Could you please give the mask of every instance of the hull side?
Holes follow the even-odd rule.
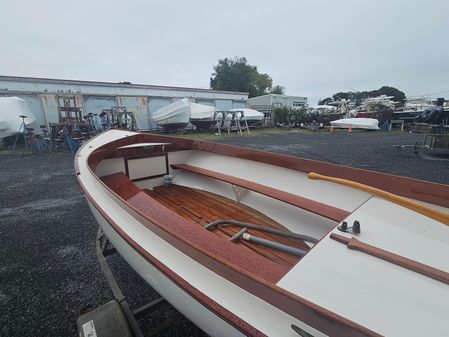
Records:
[[[244,336],[246,335],[227,322],[221,317],[215,314],[196,300],[153,264],[146,259],[125,241],[101,214],[91,202],[87,198],[90,209],[105,234],[119,253],[132,268],[154,289],[166,300],[185,316],[207,333],[212,336]]]

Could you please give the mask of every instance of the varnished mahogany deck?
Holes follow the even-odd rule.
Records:
[[[220,220],[234,220],[241,221],[288,231],[287,229],[272,219],[252,208],[215,194],[188,187],[176,185],[170,186],[159,186],[151,190],[143,190],[150,196],[166,206],[180,215],[198,224],[198,226],[203,226],[213,221]],[[245,246],[257,253],[273,261],[288,267],[292,266],[298,262],[300,258],[289,254],[260,245],[254,243],[250,243],[241,239],[234,244]],[[278,242],[304,250],[309,250],[309,246],[300,240],[283,237],[277,235],[250,229],[249,233],[253,234],[259,237]],[[240,230],[240,227],[227,225],[214,228],[212,232],[226,240]]]

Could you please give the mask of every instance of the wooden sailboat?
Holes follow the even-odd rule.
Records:
[[[110,130],[92,139],[79,150],[75,160],[75,170],[90,207],[105,234],[128,263],[163,297],[208,334],[215,336],[398,336],[449,335],[447,316],[449,312],[449,186],[282,155],[218,144],[164,136]]]

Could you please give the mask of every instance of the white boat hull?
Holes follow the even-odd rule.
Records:
[[[334,121],[330,122],[331,126],[334,127],[341,128],[345,128],[373,130],[377,130],[379,129],[378,124],[379,123],[377,119],[369,118],[347,118],[345,119],[341,119]]]
[[[191,111],[188,99],[184,98],[185,99],[180,100],[168,105],[163,107],[156,111],[152,113],[152,118],[155,123],[167,129],[181,129],[186,127],[189,121],[190,117]]]
[[[155,290],[166,300],[185,316],[189,318],[193,323],[199,327],[210,336],[224,337],[229,336],[245,336],[241,332],[208,309],[202,305],[177,285],[173,281],[141,255],[122,238],[111,226],[91,202],[87,199],[90,208],[95,218],[103,231],[118,252],[133,269]]]

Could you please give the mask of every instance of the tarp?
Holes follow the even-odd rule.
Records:
[[[377,130],[379,129],[378,125],[379,121],[377,119],[369,118],[348,118],[344,119],[341,119],[329,122],[333,127],[344,128],[362,129]]]
[[[152,113],[152,118],[155,123],[159,125],[179,124],[188,123],[190,116],[190,111],[191,111],[189,102],[187,98],[185,98],[172,103],[167,105]]]
[[[194,103],[190,102],[191,113],[191,117],[189,118],[196,120],[209,120],[214,118],[215,111],[215,107],[202,104]]]
[[[232,109],[229,111],[242,111],[244,119],[248,120],[249,121],[259,121],[263,119],[264,118],[264,114],[256,110],[247,108],[243,108],[241,109]]]
[[[17,134],[20,132],[24,132],[23,127],[21,130],[22,118],[18,116],[22,115],[26,116],[25,123],[27,127],[34,127],[33,123],[35,122],[36,118],[32,113],[26,101],[18,97],[0,97],[0,138],[2,138],[13,135]]]

